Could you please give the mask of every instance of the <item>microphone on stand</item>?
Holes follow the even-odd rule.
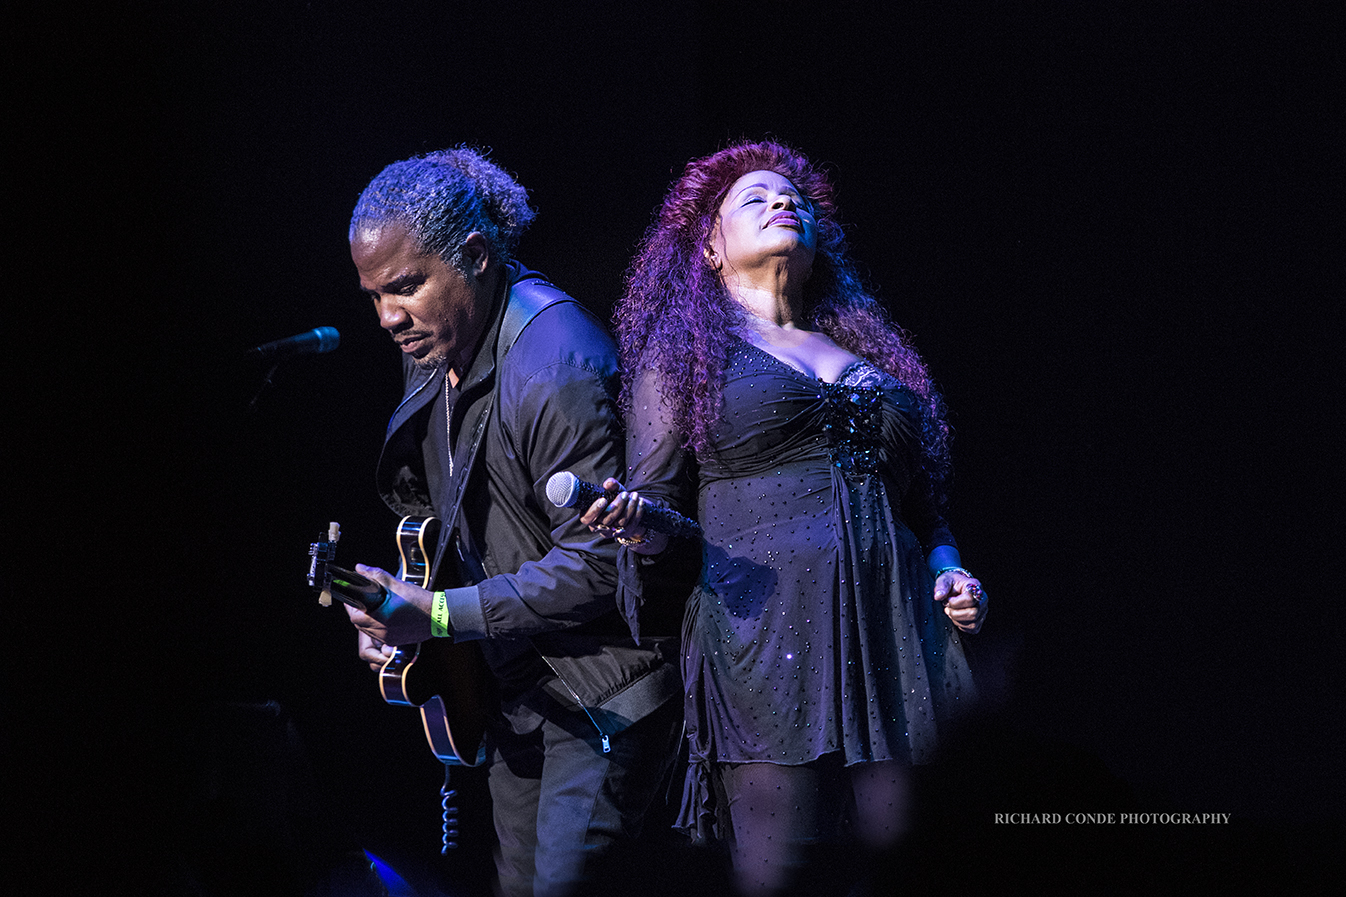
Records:
[[[258,356],[266,358],[281,357],[293,354],[319,354],[329,352],[337,348],[340,340],[339,332],[334,327],[324,326],[293,336],[266,343],[249,350],[246,354],[250,356]]]
[[[586,508],[600,498],[607,498],[606,492],[599,487],[580,479],[571,472],[563,471],[555,474],[549,479],[546,489],[547,497],[556,507],[571,508]],[[648,529],[676,537],[689,538],[700,538],[703,532],[697,522],[665,507],[647,504],[642,513],[640,524]]]
[[[286,357],[298,354],[319,354],[329,352],[337,348],[340,340],[339,333],[335,327],[324,326],[293,336],[265,343],[246,351],[245,357],[258,357],[267,359],[271,362],[263,381],[246,408],[249,414],[255,412],[262,394],[272,385],[272,378]]]

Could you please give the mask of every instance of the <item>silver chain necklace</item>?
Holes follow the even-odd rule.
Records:
[[[449,473],[451,480],[454,475],[453,445],[451,432],[452,410],[450,403],[448,370],[446,366],[444,381],[444,393],[446,413],[446,428],[447,450],[449,457]]]

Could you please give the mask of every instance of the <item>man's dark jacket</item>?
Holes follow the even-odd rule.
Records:
[[[580,525],[576,509],[557,508],[545,496],[551,475],[566,470],[592,483],[623,471],[623,440],[617,403],[618,367],[615,346],[603,328],[584,308],[533,273],[511,262],[503,270],[505,284],[495,302],[486,334],[451,403],[452,473],[447,458],[426,460],[423,447],[434,404],[446,404],[444,368],[423,370],[404,358],[405,393],[389,424],[376,476],[381,497],[397,514],[445,516],[453,506],[455,484],[464,490],[455,521],[445,521],[434,583],[447,592],[454,641],[479,640],[489,664],[506,682],[504,711],[517,727],[556,708],[584,708],[602,734],[613,734],[680,692],[675,640],[655,632],[636,641],[615,604],[617,545]],[[440,461],[440,495],[432,496],[424,465]],[[449,542],[456,529],[465,549]]]

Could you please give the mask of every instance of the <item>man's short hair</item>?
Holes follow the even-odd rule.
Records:
[[[463,146],[418,156],[388,165],[365,187],[354,209],[348,237],[353,243],[360,231],[398,224],[424,249],[440,256],[445,262],[467,274],[461,248],[471,232],[480,232],[485,238],[493,260],[501,262],[511,258],[521,236],[535,216],[526,191],[513,177],[474,148]]]

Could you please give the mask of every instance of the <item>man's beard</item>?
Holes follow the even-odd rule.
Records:
[[[413,358],[413,363],[416,368],[423,370],[433,370],[441,368],[445,366],[447,360],[445,352],[437,350],[433,350],[422,358]]]

